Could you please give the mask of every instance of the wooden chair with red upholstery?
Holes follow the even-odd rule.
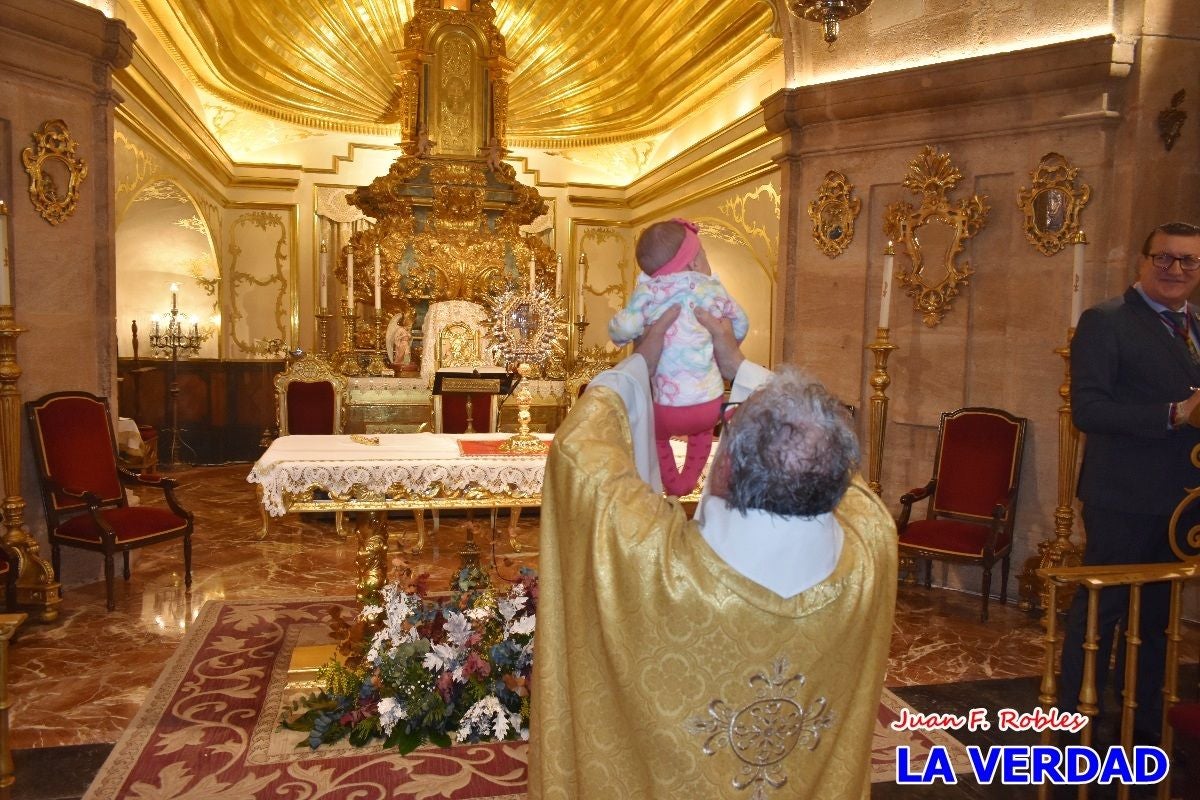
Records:
[[[317,354],[303,354],[292,361],[288,368],[275,377],[277,422],[279,435],[334,435],[343,433],[348,391],[348,378],[335,372],[331,364]],[[335,513],[335,527],[339,535],[344,535],[342,511]]]
[[[1026,420],[994,408],[970,407],[942,414],[931,480],[923,487],[912,490],[901,497],[902,511],[897,521],[900,555],[926,561],[925,586],[930,587],[933,560],[979,565],[983,569],[981,621],[987,621],[992,569],[997,559],[1002,562],[1001,604],[1006,603],[1014,520],[1020,476]],[[914,502],[928,500],[925,520],[909,521]]]
[[[119,466],[112,418],[107,398],[83,392],[56,392],[25,404],[46,518],[54,572],[61,576],[61,546],[73,547],[103,553],[108,611],[115,608],[113,555],[123,554],[123,578],[130,579],[130,551],[140,547],[182,539],[185,586],[191,586],[191,556],[192,514],[181,507],[174,496],[176,482],[159,475],[137,474]],[[130,506],[125,488],[128,484],[162,490],[168,508],[144,505]]]

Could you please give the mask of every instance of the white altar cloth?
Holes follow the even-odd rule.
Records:
[[[457,492],[473,486],[495,495],[539,497],[545,467],[545,455],[463,456],[459,449],[459,439],[503,441],[509,434],[450,434],[414,433],[410,434],[380,434],[368,438],[378,439],[379,445],[363,444],[348,435],[291,435],[277,438],[253,467],[247,481],[261,486],[263,506],[271,516],[283,516],[288,510],[284,494],[300,494],[316,487],[342,497],[356,485],[383,496],[394,485],[414,494],[427,494],[438,485]],[[548,442],[554,437],[546,435],[539,437]]]

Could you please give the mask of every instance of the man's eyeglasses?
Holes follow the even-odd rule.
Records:
[[[1200,269],[1200,256],[1192,255],[1177,255],[1169,253],[1151,253],[1146,255],[1155,267],[1164,271],[1169,271],[1176,262],[1178,262],[1182,270],[1188,272]]]
[[[725,402],[720,405],[720,414],[719,421],[723,423],[729,423],[738,406],[740,406],[741,401],[735,402]]]

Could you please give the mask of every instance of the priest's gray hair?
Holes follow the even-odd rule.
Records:
[[[780,515],[810,517],[831,511],[838,504],[860,459],[859,445],[845,407],[821,384],[794,367],[783,365],[772,379],[757,389],[739,407],[724,432],[722,447],[728,452],[728,506],[740,511],[757,509]]]

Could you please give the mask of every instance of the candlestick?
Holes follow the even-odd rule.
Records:
[[[374,250],[374,308],[378,313],[381,309],[381,288],[380,279],[381,271],[380,248],[377,243]]]
[[[8,226],[9,214],[7,205],[4,201],[0,201],[0,306],[7,306],[12,304],[11,295],[11,266],[8,251]]]
[[[177,297],[179,286],[178,282],[170,284],[170,288],[172,300],[172,310],[174,311],[178,309],[177,302]]]
[[[877,328],[885,329],[889,328],[890,314],[891,292],[890,287],[893,279],[894,265],[894,250],[893,243],[889,240],[884,257],[883,283],[882,285],[879,318]]]
[[[328,259],[329,261],[328,247],[326,241],[322,239],[320,245],[320,265],[319,284],[320,306],[322,310],[326,309],[328,305]]]
[[[578,269],[578,315],[580,321],[586,321],[585,293],[586,275],[586,258],[585,254],[581,253],[579,258]]]
[[[1072,329],[1076,326],[1083,307],[1082,302],[1083,276],[1085,249],[1088,242],[1084,233],[1081,229],[1073,238],[1074,245],[1071,299],[1071,321],[1070,325]]]
[[[532,293],[535,291],[535,258],[531,255],[529,263],[529,292]]]
[[[875,369],[869,381],[874,391],[869,401],[869,435],[868,486],[877,495],[882,495],[881,478],[887,420],[888,402],[886,391],[891,382],[887,370],[887,363],[890,353],[898,347],[889,341],[889,330],[885,327],[879,327],[876,332],[876,339],[866,347],[874,354]]]
[[[555,297],[561,297],[561,286],[563,261],[563,257],[561,253],[556,254],[555,294]]]
[[[346,264],[347,272],[347,306],[352,314],[355,306],[354,293],[354,265],[352,247],[353,224],[351,224],[351,238],[347,240]]]

